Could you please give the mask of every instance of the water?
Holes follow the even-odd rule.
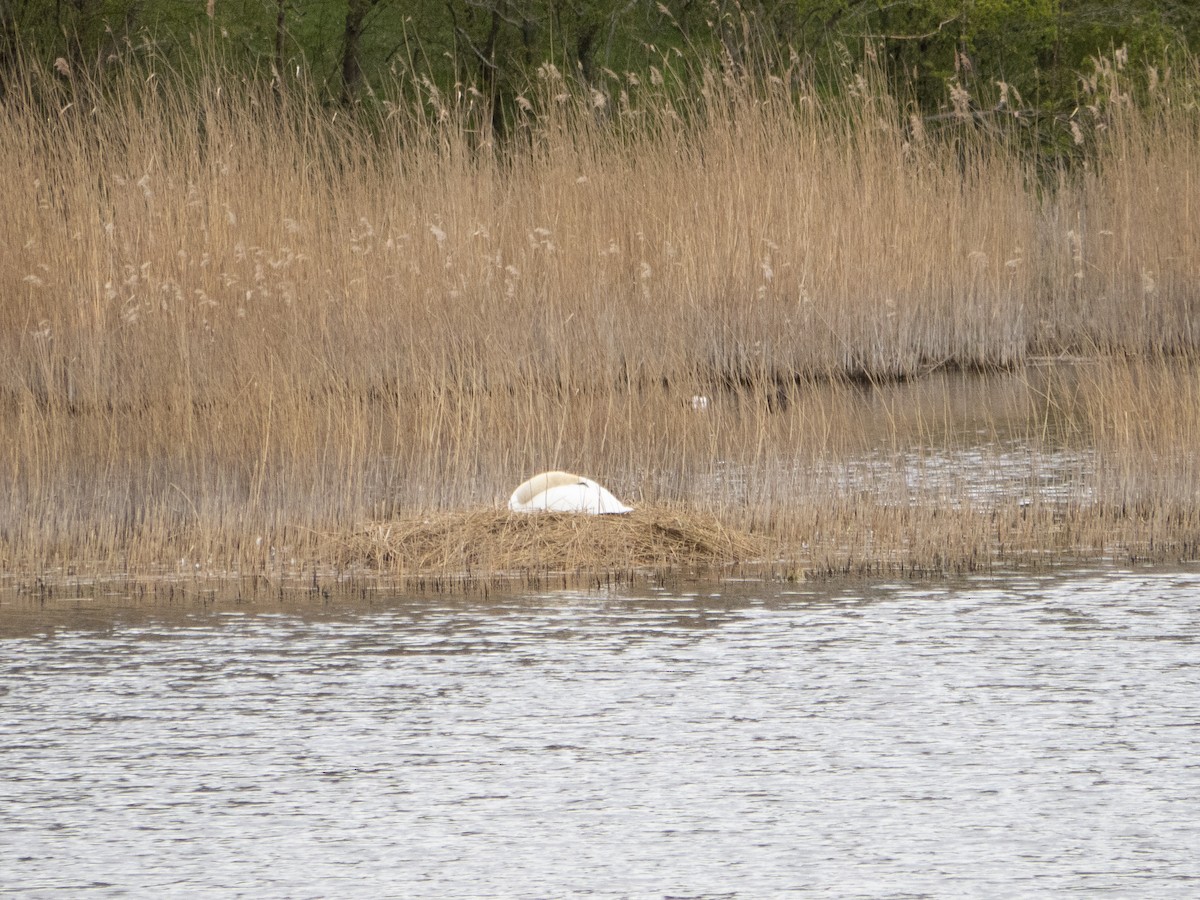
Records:
[[[956,508],[969,504],[979,507],[1007,503],[1086,503],[1094,501],[1095,452],[1060,448],[1034,449],[1024,441],[1012,440],[959,449],[943,448],[870,453],[832,464],[795,466],[796,477],[824,477],[842,493],[878,495],[904,506],[936,498],[938,506]]]
[[[244,609],[0,609],[0,884],[15,896],[496,897],[1052,896],[1195,897],[1200,889],[1200,572],[1182,569],[944,583],[807,586],[730,585],[677,593],[644,589],[491,599],[395,599],[355,605]]]

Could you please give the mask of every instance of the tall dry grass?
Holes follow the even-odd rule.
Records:
[[[914,503],[879,481],[867,492],[847,486],[835,463],[884,450],[970,444],[959,414],[984,418],[974,433],[1014,433],[1032,442],[1097,440],[1116,461],[1103,468],[1113,498],[1135,488],[1146,447],[1120,438],[1120,416],[1145,417],[1147,398],[1113,377],[1062,386],[1030,376],[1018,396],[965,411],[944,387],[892,396],[890,383],[945,368],[1008,369],[1051,354],[1192,354],[1197,344],[1200,215],[1191,188],[1200,181],[1196,109],[1172,95],[1148,110],[1111,104],[1090,165],[1050,185],[1017,144],[962,123],[951,135],[929,136],[894,97],[865,80],[834,101],[783,82],[755,86],[705,73],[685,101],[625,75],[605,91],[581,89],[547,69],[522,99],[510,141],[497,145],[471,92],[452,99],[427,87],[371,124],[214,70],[189,79],[143,72],[104,86],[37,70],[0,100],[0,430],[0,567],[11,571],[58,565],[260,567],[318,554],[327,537],[372,519],[497,504],[530,472],[550,467],[586,471],[635,504],[688,504],[746,529],[769,529],[806,553],[823,540],[870,550],[854,529]],[[1200,412],[1184,403],[1155,440],[1182,447]],[[954,498],[929,495],[922,503],[935,510]]]

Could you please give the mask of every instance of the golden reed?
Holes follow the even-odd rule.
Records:
[[[883,88],[865,81],[835,101],[782,81],[755,86],[704,72],[684,100],[627,76],[587,91],[545,68],[519,103],[504,143],[491,136],[475,94],[450,99],[425,85],[368,122],[214,69],[190,79],[145,71],[101,85],[36,69],[0,99],[0,544],[0,569],[8,573],[267,571],[370,562],[401,572],[603,567],[613,552],[529,555],[464,540],[427,553],[436,518],[502,508],[511,488],[539,469],[564,468],[593,475],[655,522],[696,516],[690,557],[667,539],[660,562],[762,563],[778,572],[945,571],[1054,556],[1186,558],[1196,554],[1200,392],[1191,362],[1200,336],[1200,128],[1195,75],[1135,108],[1113,80],[1086,123],[1095,147],[1076,169],[1048,175],[1018,142],[964,121],[934,136]],[[1067,446],[1089,456],[1079,491],[1048,501],[893,489],[913,463],[944,448],[995,447],[994,437],[1017,437],[1036,452]],[[936,371],[1016,372],[968,411]],[[411,545],[361,545],[391,521],[421,538]],[[867,456],[893,473],[865,488],[844,472]],[[651,566],[655,553],[638,551],[616,565]],[[1049,357],[1071,357],[1068,368],[1040,366]]]

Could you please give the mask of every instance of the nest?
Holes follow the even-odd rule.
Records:
[[[610,572],[640,570],[675,570],[710,571],[763,560],[768,549],[764,537],[731,529],[709,514],[653,506],[622,515],[585,515],[566,513],[512,513],[506,510],[449,511],[374,522],[342,539],[338,562],[343,565],[362,565],[403,575],[523,575],[562,572]]]

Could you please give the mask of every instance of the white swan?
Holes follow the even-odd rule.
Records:
[[[509,507],[516,512],[551,511],[593,514],[622,514],[632,512],[632,508],[625,505],[607,490],[592,480],[575,474],[559,471],[548,471],[536,475],[519,486],[510,498]]]

